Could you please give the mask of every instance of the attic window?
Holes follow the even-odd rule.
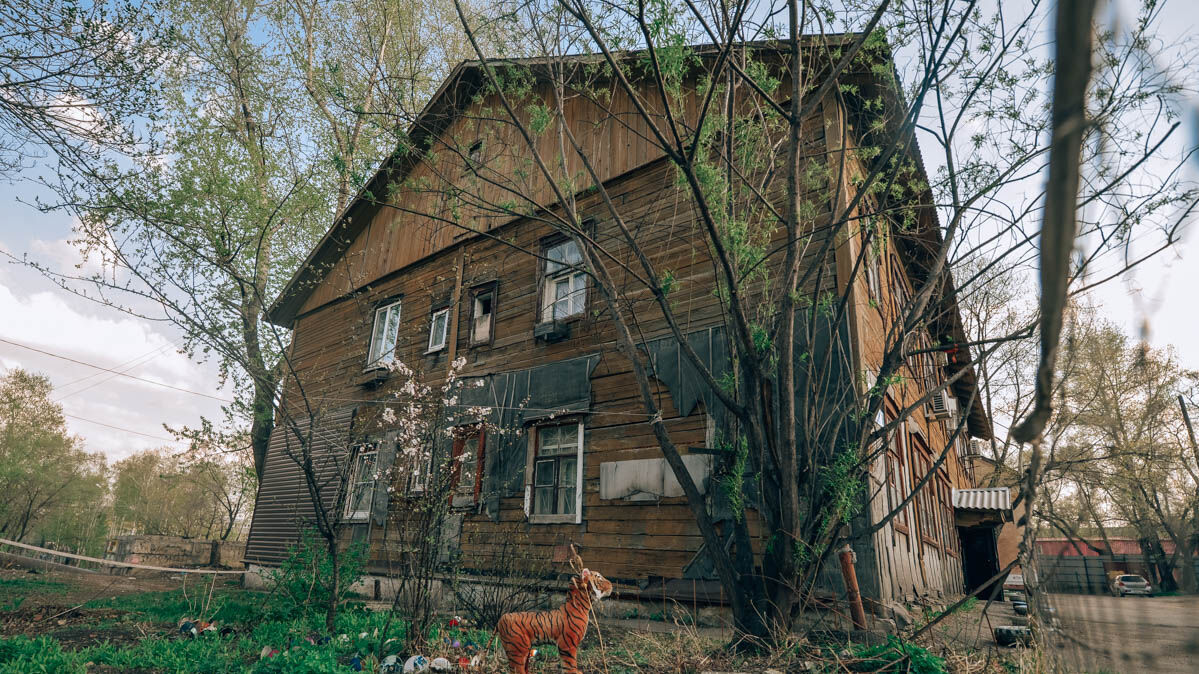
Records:
[[[880,261],[880,253],[881,245],[877,231],[867,244],[866,259],[866,276],[869,299],[881,312],[882,295]]]
[[[426,353],[431,353],[442,350],[446,347],[449,317],[449,309],[445,308],[433,312],[431,319],[429,343]]]
[[[483,156],[483,140],[478,140],[470,146],[468,153],[468,157],[470,165],[476,167],[480,166],[482,164]]]
[[[489,344],[492,340],[495,317],[495,311],[496,289],[494,284],[476,289],[472,292],[471,311],[471,345]]]

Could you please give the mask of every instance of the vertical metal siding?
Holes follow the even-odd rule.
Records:
[[[295,446],[294,432],[285,426],[276,426],[272,434],[246,547],[245,561],[276,566],[286,557],[288,548],[298,540],[302,525],[313,520],[313,508],[300,466],[287,453],[288,445]],[[354,408],[346,407],[320,416],[316,421],[320,430],[314,434],[312,455],[319,481],[330,493],[322,493],[322,498],[332,500],[340,480],[336,479],[337,465],[349,442],[350,427]],[[308,421],[296,421],[302,433],[307,431]]]

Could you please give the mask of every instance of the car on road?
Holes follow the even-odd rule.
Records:
[[[1133,594],[1148,596],[1152,596],[1152,585],[1143,577],[1138,575],[1126,574],[1115,576],[1111,584],[1111,591],[1114,596],[1122,597],[1126,595]]]

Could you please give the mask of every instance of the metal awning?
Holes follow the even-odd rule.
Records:
[[[982,520],[995,521],[991,518],[996,518],[1000,521],[1012,521],[1011,493],[1009,487],[992,487],[994,488],[952,489],[952,500],[955,511],[969,511],[973,514],[982,515]],[[973,517],[969,519],[976,520],[980,518]]]

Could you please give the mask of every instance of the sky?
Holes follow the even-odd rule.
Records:
[[[0,372],[18,367],[48,375],[55,388],[55,398],[62,404],[71,432],[83,438],[85,448],[116,461],[140,450],[166,446],[179,451],[185,446],[172,440],[164,426],[198,425],[201,416],[219,417],[220,399],[231,395],[219,387],[217,369],[212,362],[194,362],[178,351],[180,335],[170,324],[134,317],[67,293],[36,271],[0,256]],[[1183,367],[1199,370],[1199,314],[1193,294],[1199,291],[1199,228],[1192,225],[1181,244],[1136,270],[1132,275],[1099,288],[1091,297],[1102,313],[1134,337],[1145,337],[1155,347],[1173,346]],[[78,263],[80,257],[70,243],[72,219],[67,213],[42,213],[30,204],[42,193],[28,182],[0,183],[0,248],[18,257],[25,256],[62,271]],[[1175,0],[1168,7],[1164,30],[1183,36],[1199,34],[1199,8],[1193,2]],[[91,366],[122,372],[137,379],[104,371]],[[1028,291],[1032,299],[1037,288],[1030,284]]]
[[[67,293],[38,272],[0,256],[0,341],[0,372],[18,367],[49,376],[55,389],[54,398],[62,404],[70,432],[82,438],[86,450],[105,454],[113,462],[141,450],[168,446],[176,450],[184,449],[163,426],[197,425],[202,415],[219,416],[220,401],[207,396],[226,399],[230,393],[218,389],[218,374],[213,363],[195,363],[177,349],[181,335],[165,323],[137,318]],[[72,218],[62,213],[42,213],[28,203],[38,194],[28,184],[0,184],[0,248],[19,257],[26,255],[55,269],[70,271],[80,256],[70,243]],[[141,380],[106,372],[81,363],[123,372]]]

